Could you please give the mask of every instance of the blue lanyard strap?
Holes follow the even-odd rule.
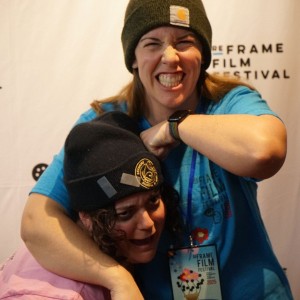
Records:
[[[197,155],[197,151],[193,149],[191,166],[189,178],[188,194],[187,197],[187,205],[186,224],[190,234],[193,224],[192,205],[192,200],[193,188],[195,172],[196,163]]]
[[[189,182],[187,200],[187,208],[186,221],[186,225],[189,233],[190,243],[192,247],[193,245],[193,241],[191,236],[191,232],[193,228],[193,220],[192,207],[192,203],[193,187],[195,174],[197,155],[197,150],[193,149],[191,165],[190,173],[189,178]],[[200,114],[205,114],[206,108],[207,110],[207,105],[203,99],[200,103],[196,111]]]

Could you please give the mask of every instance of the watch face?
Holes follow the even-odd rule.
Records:
[[[191,112],[190,110],[180,110],[178,111],[177,111],[170,116],[168,120],[170,122],[178,122],[183,119],[188,115],[192,113]]]

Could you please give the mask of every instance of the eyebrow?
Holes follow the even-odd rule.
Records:
[[[196,38],[196,36],[193,32],[189,32],[189,33],[183,35],[178,38],[178,39],[182,39],[187,37],[191,37]]]
[[[129,209],[135,206],[135,204],[127,204],[117,207],[115,207],[116,212],[117,211],[120,210]]]
[[[144,42],[142,41],[149,39],[157,41],[161,41],[160,40],[159,38],[149,37],[142,37],[140,41],[140,42]]]
[[[136,203],[131,203],[129,204],[125,204],[118,207],[115,206],[115,210],[130,209],[135,207],[136,205]],[[156,189],[158,190],[154,190],[148,195],[147,200],[149,200],[154,197],[158,197],[158,196],[162,197],[161,194],[161,193],[160,189]]]
[[[191,37],[196,38],[196,36],[193,32],[189,32],[189,33],[183,35],[178,37],[177,39],[176,37],[176,40],[180,40],[185,38],[187,37]],[[159,38],[148,36],[144,37],[143,36],[140,40],[140,42],[144,42],[142,41],[149,39],[156,41],[160,41],[160,38]]]

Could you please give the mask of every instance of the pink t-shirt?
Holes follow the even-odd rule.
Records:
[[[0,299],[16,299],[25,300],[30,299],[43,300],[48,299],[81,300],[110,300],[111,298],[108,290],[100,286],[96,286],[68,279],[57,275],[48,271],[40,266],[27,249],[24,244],[5,264],[0,267]]]

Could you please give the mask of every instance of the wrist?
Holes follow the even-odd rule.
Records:
[[[121,288],[125,287],[134,281],[131,273],[125,268],[121,265],[116,265],[106,270],[106,274],[105,279],[107,279],[107,282],[106,287],[111,290],[115,290],[117,287]]]
[[[178,129],[179,124],[188,116],[193,113],[192,112],[191,110],[179,110],[174,113],[168,118],[169,128],[169,132],[173,139],[178,140],[176,141],[181,141],[181,140]]]

